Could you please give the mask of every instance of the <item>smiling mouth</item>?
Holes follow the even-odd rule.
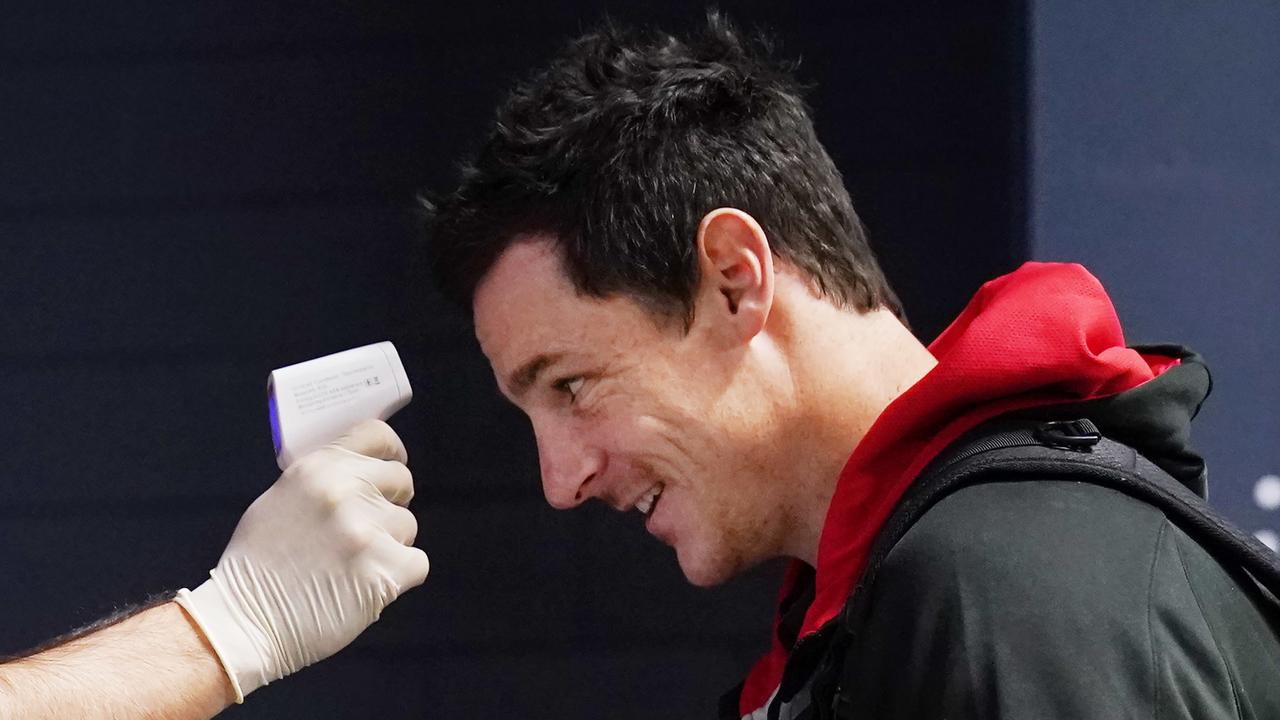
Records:
[[[643,494],[635,503],[635,509],[647,517],[651,515],[656,506],[664,488],[665,487],[659,482]]]

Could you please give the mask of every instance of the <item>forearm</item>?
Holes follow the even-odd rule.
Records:
[[[22,659],[0,665],[0,719],[49,720],[73,717],[88,720],[205,720],[214,716],[235,699],[222,666],[200,633],[180,607],[172,602],[154,607],[88,635]]]
[[[336,653],[355,639],[401,593],[424,582],[430,566],[426,554],[412,546],[417,533],[417,519],[406,507],[414,492],[403,443],[385,423],[372,419],[352,427],[345,436],[295,462],[243,515],[217,566],[195,591],[178,593],[181,604],[169,601],[9,663],[0,662],[0,720],[206,720],[259,688]]]

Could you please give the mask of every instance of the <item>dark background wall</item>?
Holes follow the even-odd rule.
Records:
[[[415,191],[452,182],[456,157],[474,143],[504,88],[604,14],[679,29],[699,21],[697,5],[672,1],[633,5],[562,1],[517,6],[494,3],[6,3],[0,30],[0,515],[0,653],[14,652],[162,590],[197,585],[214,563],[243,508],[276,477],[264,411],[264,378],[271,368],[388,337],[399,345],[417,389],[417,399],[394,423],[408,443],[419,490],[414,506],[434,569],[426,586],[399,601],[355,645],[322,665],[259,692],[229,718],[706,717],[766,641],[776,568],[767,568],[712,592],[685,586],[669,551],[648,539],[637,521],[596,509],[556,514],[541,501],[532,441],[522,417],[501,403],[465,323],[416,288],[409,260],[418,237],[412,210]],[[835,157],[922,337],[934,336],[983,279],[1017,266],[1024,252],[1023,9],[1019,3],[886,2],[720,4],[743,25],[770,27],[811,84],[819,131]]]
[[[1195,425],[1195,441],[1209,461],[1211,500],[1275,549],[1280,528],[1280,378],[1276,370],[1280,347],[1280,117],[1280,3],[1250,0],[1223,4],[1169,3],[1156,13],[1149,2],[1031,2],[1031,214],[1034,257],[1083,261],[1107,284],[1132,342],[1178,341],[1204,354],[1214,374],[1214,390]]]

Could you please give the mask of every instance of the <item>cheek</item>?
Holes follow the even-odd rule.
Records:
[[[632,422],[624,412],[620,412],[618,408],[605,405],[593,405],[588,409],[581,411],[579,416],[575,418],[574,426],[581,437],[589,437],[593,443],[605,450],[612,456],[624,455],[635,442],[636,433]]]
[[[735,573],[777,554],[781,530],[787,526],[789,514],[786,508],[779,506],[766,477],[759,469],[747,464],[726,463],[722,463],[700,478],[690,501],[686,520],[688,529],[698,541],[694,544],[707,562]]]
[[[693,392],[672,394],[671,385],[661,384],[644,392],[622,393],[614,386],[601,386],[581,415],[581,427],[607,449],[613,461],[622,462],[650,470],[668,483],[697,488],[701,477],[732,460],[733,450],[739,441],[731,426],[724,426],[714,406]]]
[[[645,452],[659,445],[679,445],[689,432],[689,426],[697,415],[681,403],[666,396],[661,387],[635,386],[623,387],[619,381],[601,385],[583,412],[584,421],[601,427],[623,447],[638,452]]]
[[[669,481],[681,485],[695,485],[710,465],[707,456],[708,444],[702,434],[704,429],[694,419],[669,413],[663,416],[647,415],[637,417],[630,427],[629,439],[633,441],[636,456],[654,465],[665,474],[671,475]]]

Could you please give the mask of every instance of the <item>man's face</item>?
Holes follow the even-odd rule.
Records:
[[[774,435],[771,407],[749,348],[726,346],[697,319],[688,334],[677,320],[665,324],[630,298],[597,299],[579,295],[565,274],[558,253],[547,239],[535,239],[510,245],[479,285],[473,303],[476,333],[503,393],[530,417],[537,442],[544,493],[551,506],[568,509],[594,497],[621,511],[640,511],[649,532],[675,549],[683,572],[692,584],[710,586],[778,553],[788,514],[775,482],[770,482],[769,449],[782,440]]]

